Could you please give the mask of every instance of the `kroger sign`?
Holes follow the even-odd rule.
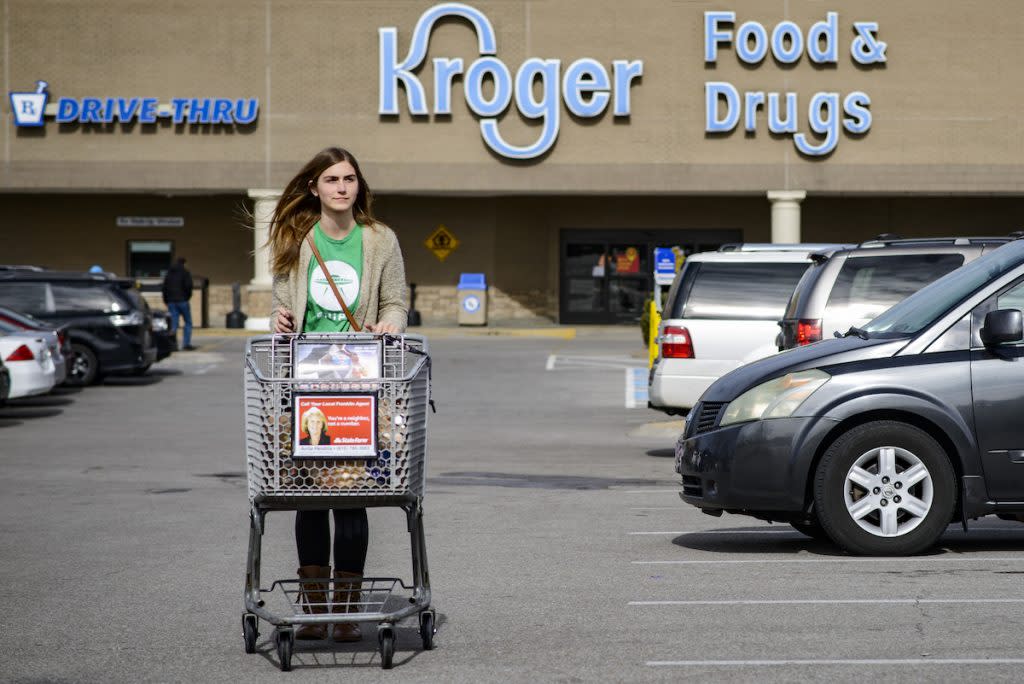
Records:
[[[415,26],[407,53],[399,60],[397,27],[379,28],[379,115],[399,115],[399,83],[404,87],[408,110],[412,115],[451,114],[453,80],[461,74],[467,107],[480,118],[480,129],[485,144],[498,155],[512,159],[531,159],[541,156],[553,147],[559,134],[561,105],[579,118],[598,118],[611,106],[613,116],[620,117],[630,116],[630,86],[643,72],[643,60],[613,60],[610,71],[596,59],[578,58],[562,71],[561,59],[528,58],[514,72],[498,58],[495,32],[488,18],[478,10],[463,3],[441,3],[424,12]],[[423,64],[427,54],[430,34],[436,22],[445,17],[459,17],[468,21],[476,32],[480,57],[466,67],[463,58],[433,58],[433,107],[428,106],[424,85],[413,72]],[[528,119],[542,121],[540,136],[530,144],[518,145],[505,140],[499,130],[499,118],[513,102],[519,114]],[[484,82],[493,81],[493,90],[489,96],[484,94]],[[535,96],[534,83],[541,83],[541,96]]]

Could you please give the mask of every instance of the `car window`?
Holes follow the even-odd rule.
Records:
[[[988,283],[1003,276],[1024,264],[1024,240],[1015,240],[981,257],[935,281],[900,302],[864,326],[863,330],[871,336],[896,337],[917,333]]]
[[[56,310],[64,312],[95,313],[101,313],[106,314],[126,311],[128,307],[124,300],[116,296],[110,288],[102,285],[52,283],[52,290]]]
[[[1016,309],[1024,311],[1024,281],[999,295],[997,299],[996,306],[997,309]]]
[[[902,255],[859,257],[851,256],[845,261],[827,300],[825,317],[846,320],[871,319],[928,284],[963,265],[964,257],[960,254],[915,254]]]
[[[749,320],[777,320],[781,317],[797,283],[808,267],[809,262],[742,263],[738,262],[703,262],[690,265],[680,286],[677,301],[673,302],[672,318],[732,319]]]
[[[52,294],[48,283],[42,282],[22,282],[14,281],[0,283],[0,305],[7,307],[16,311],[30,314],[45,315],[54,311]]]

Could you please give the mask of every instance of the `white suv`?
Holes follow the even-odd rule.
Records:
[[[745,244],[723,246],[719,251],[701,253],[687,257],[669,292],[658,334],[659,352],[649,377],[649,399],[651,407],[672,414],[685,414],[712,383],[726,373],[746,363],[777,352],[778,323],[797,284],[811,263],[810,254],[840,246],[823,244]]]

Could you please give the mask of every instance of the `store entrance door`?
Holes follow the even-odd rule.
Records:
[[[683,254],[716,249],[722,244],[741,241],[741,230],[567,230],[561,232],[560,261],[560,321],[569,324],[601,324],[634,322],[642,315],[644,303],[653,291],[653,250],[657,247],[678,247]]]

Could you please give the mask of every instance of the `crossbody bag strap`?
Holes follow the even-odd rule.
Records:
[[[324,262],[316,246],[311,230],[307,235],[307,240],[320,267],[325,276],[353,331],[357,332],[361,332],[361,328],[357,323],[346,305],[342,296]]]

